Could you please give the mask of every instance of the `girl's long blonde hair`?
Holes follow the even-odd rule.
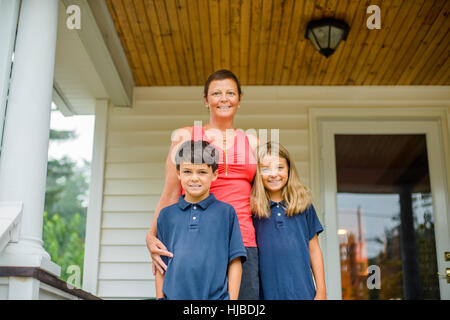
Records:
[[[285,159],[289,167],[288,176],[288,180],[282,191],[282,196],[285,203],[285,209],[286,215],[291,216],[302,213],[312,202],[311,194],[308,188],[302,184],[297,172],[295,165],[290,156],[288,151],[280,144],[269,141],[267,144],[260,145],[257,149],[256,153],[257,163],[258,161],[257,172],[252,187],[250,201],[250,208],[254,215],[259,218],[266,218],[270,217],[270,202],[269,193],[265,190],[261,175],[259,164],[266,155],[272,155],[272,150],[276,151],[278,148],[278,156]]]

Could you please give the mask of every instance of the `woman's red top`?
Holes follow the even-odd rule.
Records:
[[[252,219],[252,214],[250,208],[250,195],[252,184],[256,171],[256,161],[247,136],[242,130],[235,130],[235,139],[233,145],[226,150],[223,150],[209,140],[202,126],[194,126],[193,131],[192,140],[203,140],[212,144],[219,152],[218,178],[211,183],[210,193],[213,193],[217,199],[232,205],[236,211],[244,244],[247,247],[256,247],[255,231]],[[183,188],[181,194],[185,194]]]

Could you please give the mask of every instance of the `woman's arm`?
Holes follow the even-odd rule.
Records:
[[[157,237],[157,220],[161,209],[177,202],[180,194],[180,183],[177,176],[176,166],[174,160],[173,154],[183,142],[190,138],[190,134],[188,130],[183,128],[176,131],[169,153],[166,160],[165,173],[165,181],[164,188],[159,201],[155,209],[155,212],[152,224],[147,234],[146,239],[147,247],[151,254],[153,274],[155,275],[157,269],[162,275],[167,267],[160,257],[162,255],[171,257],[173,256],[164,245]],[[189,133],[189,136],[185,133]]]
[[[230,298],[230,300],[237,300],[238,298],[240,288],[242,272],[242,268],[241,257],[237,257],[231,261],[228,267],[228,290]]]
[[[316,285],[316,295],[314,300],[326,300],[326,291],[325,280],[323,259],[321,249],[319,243],[317,233],[309,242],[309,247],[311,266]]]

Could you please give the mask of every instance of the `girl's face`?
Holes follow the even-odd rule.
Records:
[[[264,187],[268,191],[271,196],[277,196],[278,200],[281,195],[283,187],[287,184],[288,180],[289,171],[289,167],[285,158],[273,155],[266,155],[260,162],[259,167]]]
[[[240,97],[238,91],[237,85],[233,79],[224,79],[222,80],[215,80],[210,83],[208,90],[208,96],[204,98],[205,104],[208,105],[212,116],[219,117],[233,117],[236,112],[240,102]]]

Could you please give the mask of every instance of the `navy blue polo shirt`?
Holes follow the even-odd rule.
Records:
[[[241,257],[243,263],[246,258],[246,252],[243,242],[236,213],[232,206],[216,199],[212,193],[206,199],[194,204],[186,201],[183,195],[180,196],[178,202],[161,210],[157,221],[157,228],[158,238],[162,241],[169,251],[173,253],[173,258],[161,256],[168,267],[165,274],[163,286],[163,292],[167,300],[224,300],[229,299],[227,270],[230,262],[237,257]]]
[[[262,294],[264,300],[306,300],[313,299],[315,295],[315,288],[311,269],[309,249],[309,241],[317,234],[324,230],[318,218],[313,205],[309,206],[304,212],[290,217],[285,214],[284,203],[283,201],[279,203],[270,201],[271,215],[269,218],[258,218],[254,217],[254,221],[257,243],[259,251],[259,266]]]

